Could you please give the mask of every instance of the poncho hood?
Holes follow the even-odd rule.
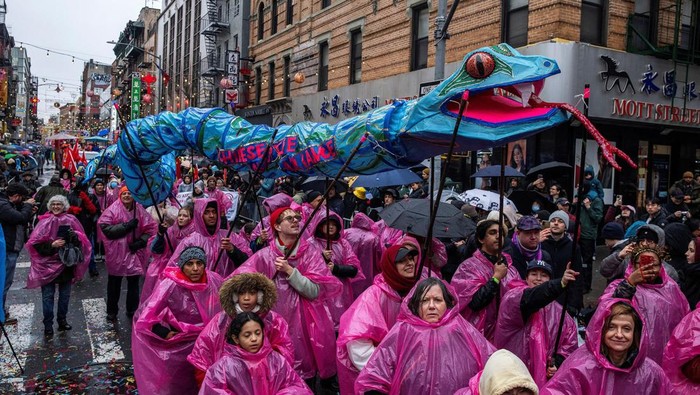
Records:
[[[234,317],[237,315],[236,308],[236,302],[234,302],[234,296],[236,296],[244,290],[253,290],[262,291],[263,295],[262,303],[259,303],[260,307],[259,316],[272,310],[277,300],[277,291],[273,282],[265,276],[259,273],[241,273],[234,276],[224,282],[219,292],[220,297],[220,301],[222,308],[229,316]]]

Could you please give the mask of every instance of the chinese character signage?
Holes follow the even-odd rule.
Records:
[[[341,100],[340,95],[335,95],[329,99],[328,97],[324,97],[320,107],[320,115],[322,118],[331,117],[338,118],[342,114],[347,117],[351,117],[368,111],[372,109],[376,109],[379,105],[379,97],[375,96],[370,99],[362,99],[358,98]]]
[[[140,116],[141,94],[141,81],[139,73],[132,73],[131,90],[131,120],[138,119]]]

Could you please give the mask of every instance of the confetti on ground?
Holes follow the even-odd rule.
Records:
[[[53,373],[49,372],[43,377],[30,378],[25,381],[25,389],[28,394],[49,394],[53,395],[74,394],[138,394],[131,362],[111,362],[90,364]]]

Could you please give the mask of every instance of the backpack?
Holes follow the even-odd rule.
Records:
[[[66,243],[63,247],[59,247],[58,255],[61,262],[67,267],[71,267],[75,266],[83,260],[83,255],[82,251],[80,247],[73,244]]]

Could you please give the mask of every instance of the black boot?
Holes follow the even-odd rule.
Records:
[[[73,329],[71,328],[73,327],[66,322],[68,321],[63,320],[62,321],[58,321],[58,330],[61,331],[65,331]]]

